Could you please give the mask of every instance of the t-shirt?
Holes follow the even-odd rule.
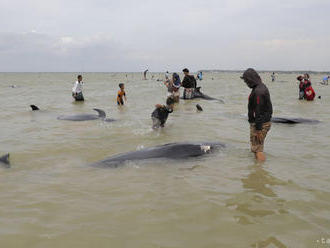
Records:
[[[186,75],[183,80],[182,82],[182,86],[185,88],[196,88],[197,83],[195,78],[193,77],[195,76],[190,75]]]
[[[151,116],[160,120],[161,124],[163,125],[166,121],[170,112],[171,113],[174,111],[170,109],[169,109],[165,106],[161,106],[163,107],[157,108],[153,111]]]
[[[82,81],[78,82],[80,81],[76,81],[72,89],[73,94],[74,93],[78,93],[82,92],[83,87],[83,83]]]

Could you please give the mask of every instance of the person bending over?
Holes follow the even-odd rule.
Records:
[[[166,107],[165,105],[157,104],[155,107],[157,108],[152,112],[151,116],[153,123],[152,129],[157,129],[160,127],[164,127],[165,124],[167,120],[169,114],[173,112],[174,102],[174,101],[173,97],[168,97],[166,103]]]

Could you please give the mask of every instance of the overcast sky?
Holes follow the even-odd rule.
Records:
[[[244,69],[248,67],[254,67],[260,70],[330,70],[330,0],[161,0],[4,0],[0,0],[0,71],[75,71],[79,72],[90,71],[141,71],[148,67],[151,71],[177,71],[187,67],[194,71],[201,69]]]

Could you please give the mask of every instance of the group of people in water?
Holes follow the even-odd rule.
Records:
[[[271,99],[269,91],[267,87],[262,81],[258,73],[254,69],[250,68],[243,73],[241,78],[251,90],[248,102],[248,120],[250,124],[250,139],[251,149],[258,161],[265,161],[264,148],[264,142],[268,132],[271,128],[271,122],[273,111]],[[184,77],[182,81],[177,73],[173,73],[170,79],[168,71],[165,75],[165,79],[164,84],[167,88],[167,97],[166,104],[156,104],[155,108],[151,115],[153,129],[164,127],[170,113],[172,113],[174,108],[174,104],[180,102],[180,87],[184,88],[183,93],[183,99],[190,99],[194,98],[194,93],[198,91],[197,82],[194,76],[190,74],[189,69],[183,69]],[[312,87],[309,75],[307,73],[302,76],[298,76],[297,79],[299,82],[299,99],[305,99],[311,102],[315,97],[315,92]],[[72,96],[77,101],[84,101],[84,97],[82,91],[83,85],[82,76],[79,74],[72,90]],[[120,106],[124,105],[127,100],[125,89],[125,86],[122,82],[119,86],[119,90],[117,96],[117,104]],[[198,75],[197,79],[202,80],[202,74],[201,71]],[[143,74],[145,79],[146,70]]]
[[[299,99],[302,100],[304,99],[308,101],[313,101],[316,95],[311,83],[309,74],[307,73],[306,72],[303,76],[301,75],[297,77],[297,79],[299,82]]]

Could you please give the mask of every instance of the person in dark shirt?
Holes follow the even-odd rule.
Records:
[[[169,114],[173,112],[174,102],[174,101],[173,97],[168,97],[166,102],[166,106],[164,105],[158,104],[157,103],[156,108],[152,113],[151,115],[153,123],[152,129],[157,129],[160,127],[164,127],[165,124],[167,120]]]
[[[196,80],[193,75],[189,75],[189,71],[186,67],[183,71],[184,75],[185,75],[183,80],[181,84],[184,88],[184,92],[183,97],[185,99],[192,99],[194,96],[194,91],[197,86],[197,84]]]
[[[251,151],[255,153],[256,159],[259,161],[265,161],[265,156],[263,152],[264,145],[264,141],[268,132],[271,127],[271,121],[273,110],[269,91],[265,84],[263,84],[261,79],[257,72],[254,69],[250,68],[246,70],[241,78],[246,83],[248,87],[252,89],[251,93],[249,97],[248,108],[248,117],[250,125],[250,133]]]

